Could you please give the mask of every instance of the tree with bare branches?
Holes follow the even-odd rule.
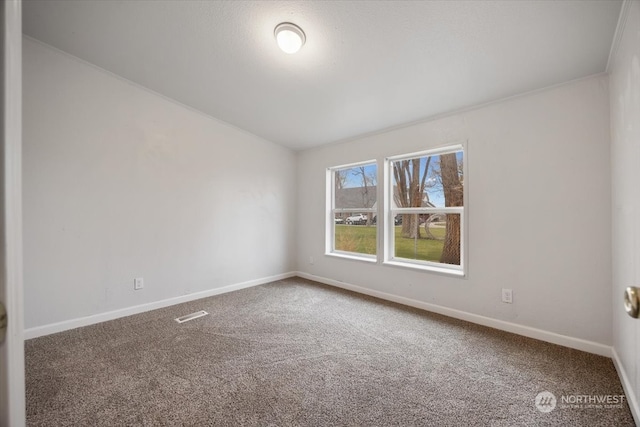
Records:
[[[365,166],[359,166],[350,170],[352,175],[361,177],[362,183],[362,206],[371,207],[370,205],[372,200],[376,200],[376,194],[372,194],[376,192],[376,184],[377,178],[375,173],[369,173],[368,175]],[[367,215],[367,221],[366,225],[371,225],[373,215]]]
[[[345,170],[335,170],[334,175],[335,190],[340,190],[344,188],[346,183],[347,177],[347,171]]]
[[[454,207],[463,206],[463,183],[460,178],[462,163],[458,164],[456,153],[440,154],[440,175],[442,182],[442,186],[444,193],[446,207]],[[446,228],[444,244],[440,262],[442,263],[460,265],[461,255],[461,238],[460,234],[461,226],[461,219],[459,214],[447,214]]]
[[[425,196],[425,192],[431,157],[427,157],[425,168],[421,171],[421,158],[408,159],[395,162],[393,168],[396,187],[394,193],[394,199],[398,207],[422,207]],[[403,214],[402,231],[402,236],[406,238],[421,238],[419,223],[419,215],[415,214]]]

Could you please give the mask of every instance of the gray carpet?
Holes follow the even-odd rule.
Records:
[[[561,407],[561,395],[620,395],[624,393],[610,358],[601,357],[355,294],[295,278],[26,341],[27,417],[30,426],[150,425],[229,426],[481,426],[547,425],[578,426],[624,426],[634,424],[628,407]],[[550,414],[538,411],[534,404],[535,396],[545,389],[557,395],[558,405]],[[173,318],[200,310],[207,310],[211,315],[182,324],[176,323]]]

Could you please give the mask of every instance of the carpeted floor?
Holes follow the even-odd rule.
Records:
[[[630,426],[634,424],[627,404],[611,408],[584,405],[580,408],[564,405],[561,397],[619,395],[624,393],[611,360],[601,357],[394,304],[295,278],[26,341],[27,413],[29,426],[129,426],[133,425],[244,426],[473,426],[477,425],[506,426]],[[557,407],[550,413],[539,412],[534,403],[537,393],[550,390],[557,398]],[[210,315],[181,325],[172,319],[200,310],[207,310]]]

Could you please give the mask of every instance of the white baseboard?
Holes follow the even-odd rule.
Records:
[[[632,415],[635,421],[636,425],[640,425],[640,407],[635,392],[624,367],[616,351],[615,346],[612,349],[612,356],[613,362],[621,381]]]
[[[517,324],[445,307],[366,288],[302,272],[296,272],[297,276],[329,285],[409,306],[440,314],[462,320],[532,338],[551,343],[603,356],[612,357],[612,347],[587,340],[567,336],[522,325]]]
[[[295,271],[253,280],[204,291],[158,301],[89,316],[60,322],[28,329],[24,330],[24,339],[30,339],[107,321],[165,307],[195,300],[264,284],[296,276]]]
[[[24,330],[24,339],[30,339],[111,320],[169,306],[268,283],[296,276],[359,293],[459,319],[528,337],[612,358],[612,347],[577,338],[562,335],[551,332],[449,308],[354,285],[302,272],[289,272],[278,275],[271,276],[191,294],[84,317],[28,329]]]

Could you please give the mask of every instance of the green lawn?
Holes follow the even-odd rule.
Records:
[[[367,254],[376,254],[376,226],[350,225],[335,225],[335,246],[337,250]],[[443,241],[426,239],[424,229],[421,230],[422,239],[408,239],[401,236],[401,226],[395,226],[395,256],[402,258],[439,262],[443,247]],[[431,228],[432,233],[437,237],[443,237],[445,232],[445,228]]]

